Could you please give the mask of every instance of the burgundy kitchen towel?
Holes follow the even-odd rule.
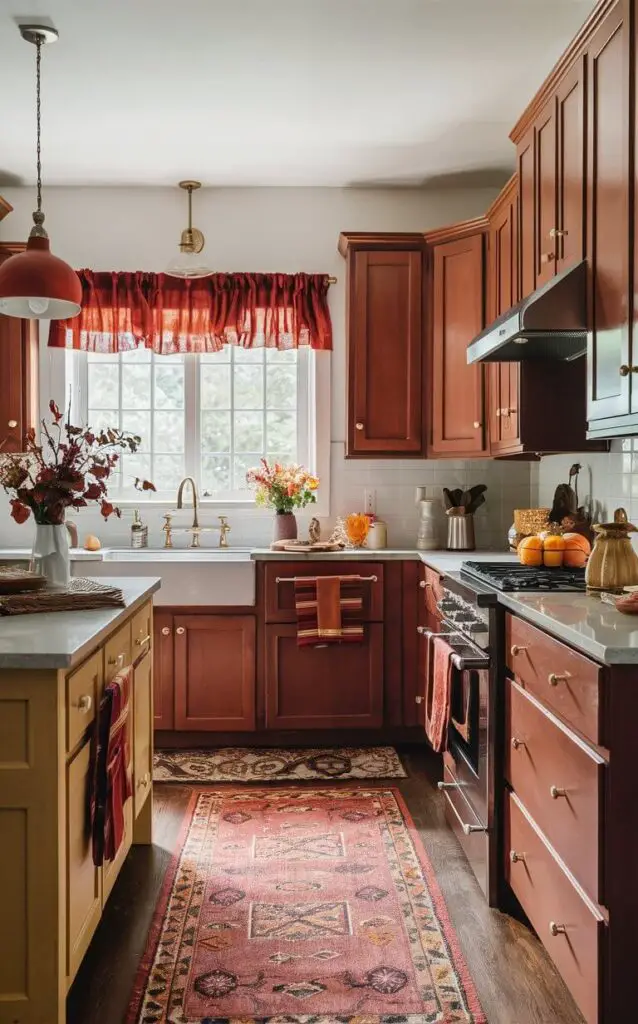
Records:
[[[453,653],[451,646],[443,638],[432,635],[429,640],[428,661],[430,668],[428,673],[425,700],[425,722],[426,734],[434,750],[440,752],[445,748],[451,703],[452,664],[451,660]]]
[[[351,580],[347,577],[326,577],[299,579],[295,580],[295,606],[297,614],[297,640],[299,646],[324,646],[328,644],[362,641],[364,633],[361,617],[363,603],[360,589],[357,585],[358,580]]]
[[[101,866],[104,860],[113,860],[124,838],[124,805],[132,795],[130,744],[130,700],[133,682],[133,667],[129,666],[118,673],[106,687],[99,708],[93,750],[92,781],[90,797],[90,815],[93,861],[96,866]]]

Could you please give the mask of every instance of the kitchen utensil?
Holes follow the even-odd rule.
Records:
[[[452,494],[448,488],[445,487],[443,488],[444,502],[446,510],[452,508],[456,503],[453,498]]]
[[[438,513],[440,506],[438,500],[433,498],[426,498],[425,495],[418,500],[419,514],[420,517],[417,538],[417,549],[422,550],[435,550],[439,548],[440,544],[438,535],[437,522]]]
[[[465,510],[452,509],[447,511],[448,521],[447,550],[455,550],[470,551],[475,549],[474,519],[472,515],[465,514]]]
[[[464,493],[462,488],[456,488],[451,493],[453,500],[453,505],[456,507],[463,505],[463,493]]]
[[[470,515],[476,512],[476,511],[481,505],[485,503],[485,498],[483,494],[479,494],[472,500],[470,502],[468,506],[466,506],[466,514]]]
[[[477,508],[485,502],[485,493],[487,490],[487,486],[483,484],[479,484],[472,487],[469,491],[469,500],[466,504],[466,512],[471,513],[475,512]]]
[[[586,568],[586,581],[588,588],[607,591],[620,590],[624,587],[638,584],[638,557],[631,542],[629,534],[636,531],[636,527],[628,521],[624,508],[615,509],[614,522],[594,525],[596,540]]]

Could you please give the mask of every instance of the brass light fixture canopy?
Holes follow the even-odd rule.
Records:
[[[179,181],[178,186],[188,193],[188,227],[182,232],[179,246],[180,254],[172,260],[166,270],[168,275],[186,278],[199,278],[211,275],[213,271],[199,255],[204,248],[205,240],[203,233],[192,225],[192,193],[202,187],[200,181],[190,179]]]
[[[37,207],[33,214],[34,226],[30,233],[26,250],[7,259],[0,267],[0,312],[10,317],[30,319],[67,319],[77,315],[81,310],[82,290],[80,281],[73,268],[50,252],[49,239],[43,224],[45,217],[42,207],[41,142],[41,47],[56,41],[59,35],[53,27],[37,24],[20,24],[19,28],[22,38],[36,47],[36,99]]]

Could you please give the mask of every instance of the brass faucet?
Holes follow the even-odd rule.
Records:
[[[193,500],[193,521],[191,527],[179,528],[173,527],[172,522],[173,515],[170,511],[164,515],[165,524],[163,528],[165,535],[164,548],[173,548],[172,537],[173,529],[182,529],[192,533],[192,541],[190,547],[195,548],[200,548],[200,533],[218,530],[220,535],[219,542],[219,548],[229,548],[227,536],[231,529],[228,524],[227,517],[223,515],[218,516],[220,526],[200,526],[198,516],[199,502],[195,480],[191,477],[187,477],[180,482],[177,497],[177,510],[183,509],[183,492],[185,485],[191,484]]]
[[[187,477],[182,480],[179,486],[177,496],[177,509],[180,510],[183,508],[183,492],[185,485],[190,483],[192,489],[193,503],[193,517],[192,530],[199,529],[198,510],[199,503],[196,484],[192,477]]]

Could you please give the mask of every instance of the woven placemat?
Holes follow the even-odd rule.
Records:
[[[23,593],[0,597],[0,616],[42,612],[88,610],[116,606],[121,606],[125,604],[122,591],[118,588],[98,583],[88,579],[78,577],[71,580],[67,588],[52,590],[46,589],[32,593]]]

